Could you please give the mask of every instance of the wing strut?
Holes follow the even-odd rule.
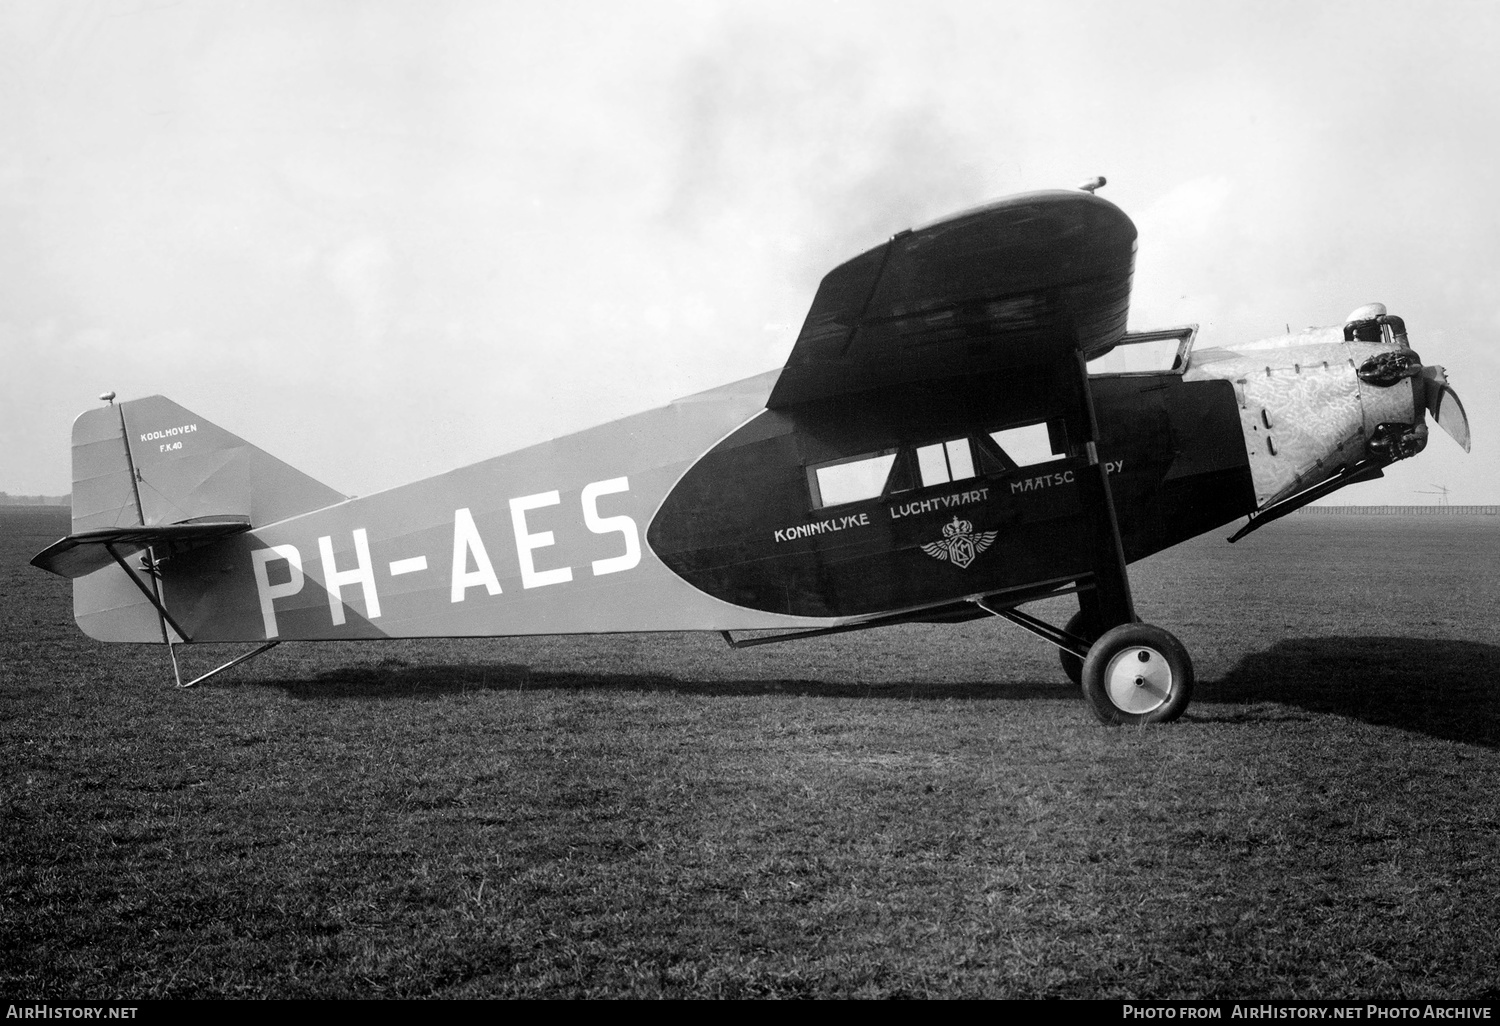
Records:
[[[1097,448],[1098,422],[1089,381],[1086,358],[1081,344],[1074,342],[1076,400],[1073,406],[1069,435],[1070,439],[1079,438],[1088,460],[1088,469],[1079,475],[1079,493],[1090,525],[1093,590],[1079,592],[1080,606],[1085,615],[1103,629],[1137,621],[1130,588],[1125,556],[1105,463],[1099,459]]]

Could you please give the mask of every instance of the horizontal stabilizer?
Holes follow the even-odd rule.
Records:
[[[191,546],[248,531],[251,525],[247,517],[201,518],[194,521],[170,525],[100,528],[68,535],[36,555],[31,561],[32,565],[70,579],[83,577],[151,546]]]

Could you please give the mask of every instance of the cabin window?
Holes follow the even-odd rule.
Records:
[[[961,438],[916,448],[917,460],[922,488],[976,477],[975,468],[968,438]]]
[[[811,467],[810,480],[814,487],[815,506],[824,507],[881,497],[885,490],[885,486],[898,454],[895,448],[874,454],[870,454]]]
[[[991,432],[989,436],[998,445],[1005,455],[1017,468],[1030,466],[1065,458],[1063,453],[1054,452],[1052,434],[1046,422]]]
[[[986,476],[1003,474],[1022,468],[1063,458],[1067,447],[1061,423],[1038,423],[913,447],[895,447],[806,467],[814,509],[876,499],[920,488],[930,488]]]

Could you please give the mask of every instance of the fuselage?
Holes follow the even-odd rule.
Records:
[[[1195,328],[1126,333],[1138,232],[1124,212],[1088,191],[1048,190],[1013,196],[896,234],[825,274],[783,369],[379,494],[350,499],[160,395],[88,411],[73,425],[73,529],[32,562],[74,580],[75,618],[92,637],[115,641],[249,641],[845,627],[998,613],[1026,625],[1016,608],[1035,599],[1076,589],[1084,625],[1104,637],[1136,622],[1125,564],[1246,515],[1248,531],[1329,490],[1367,478],[1425,444],[1424,407],[1467,448],[1467,421],[1439,368],[1423,368],[1406,343],[1404,324],[1376,304],[1356,311],[1342,326],[1194,353]],[[1100,374],[1110,351],[1176,338],[1171,367],[1144,373]],[[1081,635],[1037,623],[1027,627],[1082,659]],[[1167,661],[1180,645],[1130,635]],[[1157,713],[1176,716],[1191,688],[1186,683]],[[1137,714],[1130,699],[1107,715]]]
[[[831,401],[767,410],[778,374],[761,375],[644,413],[375,495],[352,499],[157,559],[164,604],[192,641],[506,635],[582,632],[751,629],[842,625],[898,611],[941,613],[970,596],[1014,601],[1087,574],[1087,529],[1078,479],[1090,464],[1048,397],[1067,385],[1059,367],[1036,365],[954,379],[886,385]],[[1337,326],[1229,349],[1185,350],[1171,371],[1091,376],[1100,460],[1106,464],[1126,559],[1135,560],[1265,507],[1371,456],[1375,446],[1410,445],[1423,426],[1419,384],[1409,374],[1383,386],[1361,381],[1360,368],[1406,344],[1389,337],[1349,341]],[[104,640],[161,640],[158,616],[139,590],[112,567],[78,580],[74,606],[83,629]],[[194,415],[159,399],[136,414],[142,439]],[[147,483],[158,476],[149,460],[178,458],[172,442],[138,447]]]

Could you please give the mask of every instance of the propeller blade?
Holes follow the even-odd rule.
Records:
[[[1444,367],[1430,366],[1423,369],[1424,385],[1424,405],[1431,417],[1467,452],[1471,451],[1470,431],[1465,410],[1456,392],[1448,385]]]

